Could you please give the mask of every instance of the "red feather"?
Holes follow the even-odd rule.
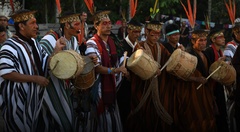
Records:
[[[14,10],[14,5],[13,0],[10,0],[10,5],[12,9],[12,12],[16,12]]]
[[[60,14],[62,10],[61,9],[61,5],[60,0],[56,0],[56,4],[58,12],[58,14]]]

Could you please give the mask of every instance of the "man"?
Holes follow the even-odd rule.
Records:
[[[3,117],[5,121],[6,131],[36,131],[36,126],[38,122],[39,111],[40,111],[42,105],[43,95],[45,88],[49,83],[49,81],[47,78],[48,57],[39,44],[35,40],[38,31],[38,27],[34,15],[36,11],[20,10],[11,16],[15,20],[14,26],[16,31],[16,35],[5,42],[1,49],[0,54],[0,62],[1,68],[0,72],[1,96],[1,102],[3,110]],[[59,39],[56,44],[56,48],[54,49],[54,53],[59,52],[64,45]]]
[[[228,128],[229,128],[228,123],[227,111],[225,98],[224,87],[223,85],[217,82],[215,82],[214,87],[214,96],[215,96],[218,109],[218,112],[216,116],[216,120],[217,130],[220,131],[228,132],[229,131]],[[223,60],[223,54],[221,49],[224,45],[225,46],[224,30],[220,29],[214,29],[210,32],[209,37],[211,44],[211,46],[207,48],[204,52],[209,61],[208,64],[209,66],[215,62],[216,61],[222,58]]]
[[[120,82],[117,93],[117,98],[120,114],[120,115],[124,130],[126,130],[125,125],[126,127],[126,121],[131,109],[130,101],[131,97],[131,83],[129,79],[125,75],[123,78],[120,74]],[[122,47],[124,51],[127,51],[127,55],[129,58],[132,54],[134,50],[134,48],[138,41],[137,39],[139,38],[142,27],[142,24],[136,20],[132,19],[128,22],[127,26],[127,30],[128,34],[124,40],[122,42]],[[120,62],[123,62],[123,58],[122,61]]]
[[[188,47],[189,45],[189,28],[187,27],[187,23],[188,22],[184,21],[181,23],[180,32],[180,38],[179,42],[185,46],[183,47]]]
[[[165,69],[161,72],[159,68],[154,76],[156,76],[147,80],[143,80],[138,76],[134,73],[131,72],[131,112],[128,118],[127,123],[127,131],[144,131],[142,132],[149,131],[164,131],[166,130],[165,126],[167,125],[161,126],[166,123],[168,126],[172,126],[173,120],[171,116],[170,116],[174,106],[172,102],[173,98],[173,91],[172,84],[167,80],[172,80],[173,75],[167,73]],[[135,48],[136,50],[140,48],[160,65],[163,66],[167,61],[170,56],[170,54],[167,50],[163,45],[158,43],[160,36],[162,24],[158,21],[151,21],[146,24],[145,28],[146,40],[139,43]]]
[[[80,15],[81,25],[82,25],[81,28],[82,26],[81,33],[83,36],[83,41],[85,44],[88,39],[88,26],[86,22],[87,20],[87,13],[83,11]]]
[[[91,130],[96,131],[115,131],[122,132],[122,127],[119,115],[119,112],[116,100],[116,95],[115,74],[122,72],[124,74],[128,73],[125,67],[116,68],[118,58],[117,57],[117,53],[115,45],[113,40],[109,36],[111,33],[111,28],[112,26],[111,21],[108,15],[111,11],[100,11],[95,13],[94,18],[94,26],[97,32],[91,39],[86,42],[87,46],[86,55],[91,56],[96,56],[98,59],[98,63],[95,67],[96,79],[95,83],[91,90],[92,97],[91,112],[83,112],[83,118],[84,116],[83,122],[80,129],[87,131]]]
[[[207,32],[199,29],[192,32],[191,40],[192,46],[189,52],[190,54],[197,57],[197,64],[195,72],[188,78],[188,81],[178,81],[176,91],[177,97],[177,101],[178,106],[176,107],[175,123],[179,131],[192,131],[196,132],[211,131],[216,131],[215,124],[214,106],[215,102],[213,92],[213,87],[210,78],[207,82],[206,78],[208,75],[208,62],[203,52],[205,50],[207,42]],[[203,84],[198,90],[197,87],[201,84]]]
[[[126,37],[127,33],[127,24],[126,19],[122,19],[121,27],[118,29],[118,31],[117,35],[120,40],[122,40]]]
[[[44,115],[43,116],[45,122],[44,126],[45,130],[52,131],[73,131],[74,127],[74,123],[73,108],[71,99],[72,99],[71,95],[72,91],[70,87],[70,83],[69,80],[65,81],[57,78],[50,72],[50,78],[51,82],[47,87],[46,91],[44,94],[44,105],[43,114],[48,114],[48,116]],[[79,18],[79,14],[77,14],[70,12],[63,12],[63,13],[60,18],[59,16],[60,28],[62,29],[62,33],[61,34],[66,42],[66,46],[62,49],[67,50],[74,50],[79,53],[80,53],[79,48],[76,37],[78,35],[80,28],[81,23]],[[57,40],[60,36],[54,32],[52,32],[41,39],[40,43],[45,51],[49,54],[52,54],[55,46],[55,44]]]
[[[7,38],[8,38],[12,37],[12,33],[11,32],[8,28],[8,17],[1,13],[0,16],[0,25],[4,26],[6,28]]]
[[[231,61],[231,60],[233,57],[237,48],[240,43],[240,18],[237,18],[234,23],[234,25],[232,29],[232,36],[233,40],[227,43],[223,53],[226,58],[227,61]]]
[[[0,26],[0,49],[2,45],[6,40],[7,38],[6,32],[6,28],[4,26]]]
[[[183,49],[181,50],[185,50],[184,46],[183,45],[179,43],[180,34],[179,33],[179,29],[178,25],[177,25],[175,23],[169,24],[168,24],[165,29],[167,41],[168,42],[163,44],[166,49],[172,54],[174,51],[175,50],[178,48]]]

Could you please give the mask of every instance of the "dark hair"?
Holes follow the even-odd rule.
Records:
[[[27,19],[26,21],[18,22],[14,22],[14,27],[17,33],[18,31],[19,33],[20,27],[19,29],[19,24],[22,23],[25,25],[26,25]],[[13,15],[10,16],[16,15],[28,12],[29,12],[31,11],[27,9],[24,9],[16,11]]]
[[[25,25],[26,25],[27,21],[22,21],[24,22],[18,22],[14,23],[14,27],[17,33],[18,32],[19,32],[20,29],[19,24],[22,23]]]
[[[6,28],[4,26],[0,25],[0,32],[6,32]]]

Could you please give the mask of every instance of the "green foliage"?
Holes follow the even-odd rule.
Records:
[[[55,0],[25,0],[25,9],[36,10],[38,11],[36,15],[37,19],[39,23],[46,23],[46,15],[47,17],[47,23],[54,23],[56,19],[56,11]],[[110,16],[113,22],[113,23],[118,20],[122,18],[121,14],[121,10],[126,10],[126,17],[128,20],[129,14],[127,13],[129,10],[129,0],[94,0],[94,3],[98,11],[99,10],[111,10]],[[176,16],[186,18],[186,15],[181,5],[178,0],[159,0],[158,5],[156,9],[157,14],[155,14],[157,18],[162,14]],[[211,8],[212,13],[211,20],[218,23],[230,23],[229,17],[223,0],[212,0],[212,10]],[[150,15],[153,9],[156,0],[138,0],[138,4],[136,13],[135,18],[142,22],[149,20],[152,14]],[[83,0],[75,0],[75,5],[74,0],[61,0],[61,6],[63,11],[69,10],[73,10],[75,6],[76,12],[80,12],[83,10],[88,12],[90,18],[91,16]],[[204,20],[204,14],[207,14],[208,10],[208,0],[197,0],[197,20]],[[240,1],[236,0],[236,17],[240,17],[240,5]],[[187,0],[182,0],[186,5]],[[87,23],[91,23],[90,21]]]

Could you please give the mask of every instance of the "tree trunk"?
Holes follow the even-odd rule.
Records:
[[[76,1],[74,0],[73,1],[73,10],[75,14],[76,12],[76,7],[75,4],[76,6]]]
[[[211,22],[211,14],[212,4],[212,0],[208,0],[208,12],[209,22]]]

